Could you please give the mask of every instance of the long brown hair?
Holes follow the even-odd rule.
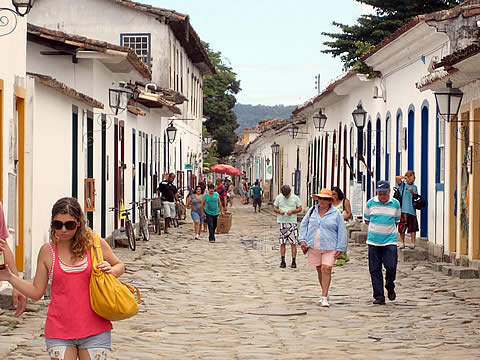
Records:
[[[58,200],[54,205],[52,209],[51,222],[52,223],[56,215],[61,214],[68,214],[75,218],[80,225],[76,231],[71,243],[71,248],[74,258],[79,259],[83,258],[88,250],[91,246],[91,240],[92,231],[86,224],[86,218],[77,199],[69,197],[65,197]],[[51,225],[50,232],[52,242],[55,238],[55,231]]]

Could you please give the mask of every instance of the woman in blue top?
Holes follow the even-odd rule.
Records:
[[[202,217],[206,217],[207,222],[209,231],[209,242],[215,242],[215,232],[217,224],[217,220],[219,213],[223,213],[221,202],[217,192],[215,192],[215,186],[212,184],[208,184],[208,192],[204,196],[202,200],[201,213],[202,211]]]
[[[328,291],[331,280],[331,271],[337,257],[342,253],[346,251],[347,243],[347,232],[343,217],[339,210],[332,205],[333,198],[331,190],[326,189],[322,189],[319,194],[314,194],[313,199],[318,201],[318,205],[312,207],[304,217],[300,226],[299,237],[299,242],[303,252],[308,254],[308,265],[316,268],[322,292],[320,303],[321,307],[329,307],[328,298]]]

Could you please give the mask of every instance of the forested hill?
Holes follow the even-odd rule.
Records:
[[[259,121],[267,119],[271,119],[275,118],[286,119],[290,117],[291,113],[296,107],[296,105],[289,106],[281,105],[270,106],[262,105],[254,105],[236,104],[234,110],[237,117],[237,121],[239,125],[236,131],[239,132],[243,129],[252,127],[256,125]]]

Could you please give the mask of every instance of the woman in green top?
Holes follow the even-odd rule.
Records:
[[[201,213],[202,211],[202,217],[206,217],[207,222],[209,231],[209,242],[215,242],[215,232],[217,224],[217,220],[219,213],[223,213],[221,204],[220,199],[217,192],[215,192],[215,186],[212,184],[208,184],[208,192],[204,196],[202,200]]]

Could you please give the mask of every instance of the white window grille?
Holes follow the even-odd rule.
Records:
[[[121,34],[121,45],[130,48],[135,51],[135,52],[142,62],[147,65],[150,70],[151,66],[150,58],[151,60],[150,41],[150,34]]]

